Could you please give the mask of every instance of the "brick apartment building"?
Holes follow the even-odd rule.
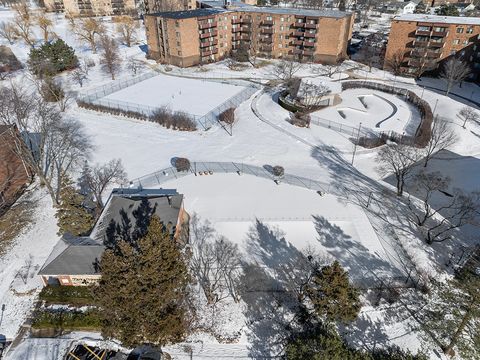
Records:
[[[135,11],[136,7],[136,0],[44,0],[47,11],[58,12],[65,12],[73,16],[100,16],[121,15]]]
[[[145,13],[153,13],[163,11],[176,11],[191,10],[196,9],[197,5],[196,4],[196,0],[144,0],[145,8]]]
[[[289,58],[304,61],[328,63],[337,63],[347,57],[347,47],[352,34],[353,14],[337,11],[273,8],[259,8],[245,5],[237,8],[228,9],[212,8],[178,12],[163,12],[146,15],[145,20],[149,57],[161,62],[183,67],[221,60],[242,48],[247,48],[262,57],[273,58]]]
[[[15,127],[10,125],[0,125],[0,214],[2,208],[9,205],[15,201],[19,193],[31,178],[28,170],[20,157],[14,151],[15,147],[14,132],[17,131]]]
[[[395,17],[392,21],[385,58],[385,68],[396,57],[403,58],[402,69],[404,73],[418,76],[425,72],[438,70],[442,62],[451,57],[455,56],[470,65],[472,72],[470,80],[480,82],[480,18],[439,16],[416,14],[408,14]]]

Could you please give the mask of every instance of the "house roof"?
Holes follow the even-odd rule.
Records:
[[[436,15],[418,14],[402,14],[404,15],[394,16],[393,21],[427,22],[436,23],[455,24],[468,25],[480,25],[480,18],[476,17],[465,17],[443,16]]]
[[[97,265],[104,251],[105,247],[101,244],[87,237],[72,237],[65,235],[57,244],[42,268],[39,272],[39,275],[98,275],[99,269]]]
[[[107,229],[112,226],[118,226],[126,228],[125,224],[130,224],[132,231],[135,227],[137,220],[141,221],[141,217],[143,213],[139,210],[144,210],[148,209],[160,218],[161,221],[165,226],[170,225],[169,230],[173,236],[183,201],[183,195],[179,194],[174,189],[114,189],[101,215],[90,236],[93,239],[99,242],[103,242],[107,240]]]

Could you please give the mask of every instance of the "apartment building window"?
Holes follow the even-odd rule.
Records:
[[[473,27],[468,27],[466,31],[467,34],[469,34],[473,33]]]
[[[279,44],[279,48],[282,48],[284,46],[281,44]]]
[[[456,32],[460,34],[464,32],[464,28],[458,27],[456,30]]]
[[[177,41],[176,44],[179,48],[181,45],[179,41]]]
[[[454,39],[453,43],[454,45],[458,45],[460,42],[460,40],[458,39]]]
[[[280,26],[280,31],[284,31],[284,26],[282,26],[284,25]]]
[[[283,35],[281,35],[279,36],[280,40],[283,40],[284,36],[283,38]]]
[[[180,33],[178,32],[176,32],[176,37],[179,38],[180,38]]]
[[[416,41],[422,42],[423,40],[424,42],[428,41],[428,37],[424,36],[416,36]]]
[[[233,15],[232,18],[234,20],[235,20],[239,17],[237,15]]]
[[[443,27],[434,27],[434,31],[437,32],[446,32],[447,28]]]
[[[229,29],[228,28],[225,24],[224,29],[225,30]]]
[[[283,18],[282,16],[280,19],[281,22],[284,22],[285,20],[284,16]]]
[[[469,41],[468,40],[464,40],[463,43],[463,45],[468,45]]]
[[[175,22],[175,26],[178,27],[180,26],[180,24],[178,20],[176,21]]]
[[[426,26],[419,26],[417,30],[420,31],[430,31],[430,27]]]
[[[267,16],[266,19],[268,21],[272,21],[272,17],[271,16]]]
[[[183,52],[179,51],[177,52],[180,57],[182,54],[182,53]]]

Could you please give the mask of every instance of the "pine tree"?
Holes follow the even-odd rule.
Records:
[[[435,13],[436,15],[447,16],[459,16],[459,12],[457,8],[454,4],[442,4],[439,8],[435,9]]]
[[[36,75],[41,77],[46,76],[53,76],[63,71],[77,68],[79,63],[78,59],[73,48],[68,45],[61,39],[58,39],[53,42],[46,42],[38,48],[33,48],[30,50],[28,62],[29,69]]]
[[[338,321],[346,323],[355,320],[360,310],[361,306],[358,290],[349,283],[348,272],[343,269],[339,263],[336,261],[329,265],[324,267],[314,274],[311,282],[307,288],[307,295],[312,304],[317,315],[328,322],[334,322]]]
[[[480,277],[472,274],[466,274],[458,279],[453,279],[445,283],[440,283],[435,286],[428,303],[417,316],[418,321],[422,324],[422,327],[428,335],[430,340],[441,347],[445,354],[449,355],[453,355],[457,350],[464,359],[475,359],[480,358]]]
[[[426,12],[426,6],[421,0],[416,6],[414,10],[414,13],[421,14],[425,14]]]
[[[56,216],[59,229],[59,234],[69,233],[76,236],[87,234],[92,228],[94,221],[93,217],[84,206],[84,202],[85,198],[80,194],[77,191],[71,180],[68,176],[65,176],[61,185],[59,205],[57,207]]]
[[[135,247],[123,240],[119,241],[114,249],[107,249],[101,259],[101,268],[102,278],[94,291],[97,302],[102,309],[103,319],[102,333],[108,338],[115,338],[121,341],[125,346],[132,347],[148,343],[162,346],[168,343],[181,341],[185,337],[188,328],[186,300],[188,298],[187,287],[189,283],[189,276],[186,265],[181,252],[166,231],[158,218],[154,216],[149,224],[146,235],[138,240]]]

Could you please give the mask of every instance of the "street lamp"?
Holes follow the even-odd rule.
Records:
[[[352,160],[351,164],[353,167],[354,161],[354,160],[356,152],[357,145],[359,141],[359,136],[361,129],[362,123],[360,122],[357,134],[357,138],[354,144],[354,150],[352,156]]]

